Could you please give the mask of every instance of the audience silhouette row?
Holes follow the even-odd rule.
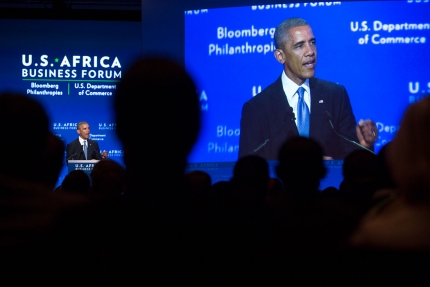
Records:
[[[49,118],[41,105],[35,100],[20,94],[4,93],[0,95],[0,124],[10,137],[0,143],[6,159],[0,169],[0,204],[1,208],[0,249],[9,270],[38,271],[35,278],[55,282],[51,274],[67,276],[69,281],[103,284],[140,282],[158,285],[175,284],[240,284],[262,282],[273,284],[363,285],[371,282],[427,285],[430,279],[427,275],[430,261],[430,97],[408,107],[395,140],[384,146],[377,155],[364,150],[356,150],[346,157],[343,164],[343,180],[339,186],[319,190],[320,182],[326,174],[321,146],[312,139],[299,137],[288,140],[280,149],[275,178],[270,178],[268,161],[253,155],[242,157],[236,163],[230,180],[213,182],[209,174],[203,171],[185,172],[187,157],[198,137],[200,126],[200,114],[196,86],[184,67],[168,59],[154,57],[140,59],[124,74],[117,90],[112,108],[116,118],[118,136],[123,145],[125,168],[113,160],[102,160],[97,163],[89,176],[81,171],[70,172],[59,187],[54,187],[64,162],[64,143],[49,131]],[[32,142],[32,155],[25,153],[30,138]],[[141,129],[140,140],[136,137],[135,126]],[[24,275],[15,282],[29,280]]]

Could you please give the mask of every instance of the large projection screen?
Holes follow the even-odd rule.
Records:
[[[203,127],[199,140],[188,160],[196,167],[201,163],[235,162],[238,158],[241,110],[244,103],[277,79],[282,71],[282,65],[277,62],[273,55],[274,48],[273,33],[278,24],[289,17],[301,17],[309,22],[317,39],[318,59],[315,77],[341,84],[346,87],[356,119],[372,119],[377,125],[379,136],[375,146],[376,153],[382,146],[393,139],[399,127],[399,123],[406,107],[430,93],[429,68],[430,60],[428,56],[430,33],[430,3],[426,1],[342,1],[254,5],[190,10],[184,11],[185,25],[185,64],[198,82],[203,122]],[[340,179],[340,164],[328,163],[336,166],[336,180]]]

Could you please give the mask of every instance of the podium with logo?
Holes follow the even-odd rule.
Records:
[[[94,165],[100,160],[69,160],[68,163],[68,173],[75,170],[81,170],[83,171],[90,177],[91,172],[94,167]]]

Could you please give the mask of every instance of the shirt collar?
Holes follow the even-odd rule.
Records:
[[[83,145],[83,142],[86,141],[88,142],[88,139],[85,140],[79,136],[78,138],[81,145]]]
[[[295,83],[289,78],[287,76],[284,70],[281,77],[284,91],[287,97],[288,102],[291,102],[292,97],[294,96],[300,86],[298,85]],[[306,80],[301,86],[302,87],[306,90],[306,92],[310,95],[309,79],[306,79]]]

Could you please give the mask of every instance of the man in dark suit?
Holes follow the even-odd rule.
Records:
[[[98,142],[93,140],[89,139],[90,133],[90,125],[86,122],[79,122],[77,125],[77,132],[79,135],[79,137],[67,145],[67,160],[101,160],[102,158],[98,144]]]
[[[259,94],[244,104],[242,111],[239,157],[251,154],[259,155],[268,160],[276,160],[281,146],[286,140],[293,137],[302,136],[315,139],[323,148],[326,159],[342,159],[353,150],[359,147],[342,138],[336,132],[368,149],[373,149],[373,145],[377,138],[377,128],[372,120],[361,121],[357,124],[346,90],[343,86],[330,82],[314,78],[317,56],[316,40],[310,26],[305,20],[298,18],[289,18],[281,23],[277,28],[275,34],[275,44],[277,49],[273,52],[276,60],[282,64],[284,68],[281,76]]]

